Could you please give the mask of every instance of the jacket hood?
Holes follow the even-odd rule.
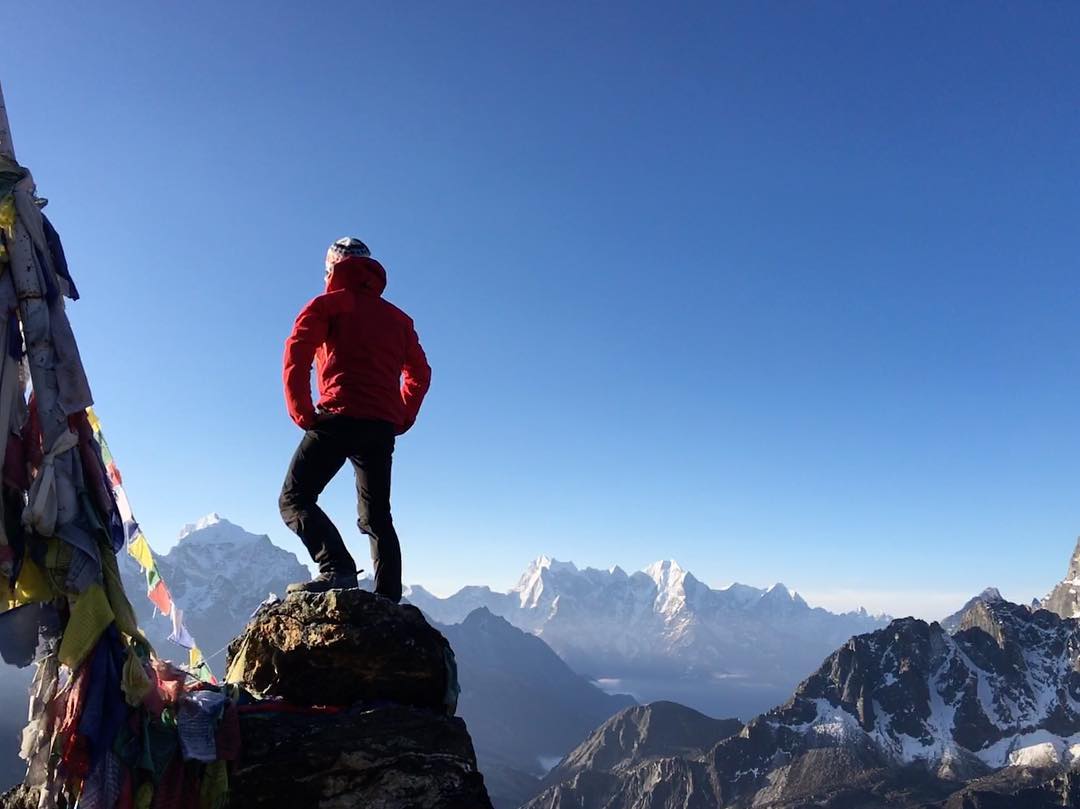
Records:
[[[334,264],[326,285],[326,292],[347,290],[354,292],[381,295],[385,289],[387,282],[386,270],[378,261],[370,257],[348,256]]]

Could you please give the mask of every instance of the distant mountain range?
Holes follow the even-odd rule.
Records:
[[[797,807],[994,809],[1080,805],[1080,780],[1071,772],[1080,762],[1080,621],[1038,607],[1012,604],[990,587],[943,623],[956,623],[952,635],[940,624],[906,618],[844,642],[783,704],[753,719],[744,729],[701,752],[701,733],[688,728],[659,746],[660,754],[641,748],[635,732],[611,732],[632,709],[611,720],[575,750],[545,779],[543,790],[525,809],[682,809],[693,806],[788,809]],[[1069,609],[1069,604],[1049,597],[1045,603]]]
[[[418,585],[407,589],[407,599],[443,626],[458,624],[479,607],[542,639],[576,672],[601,683],[608,691],[632,693],[639,701],[676,700],[713,715],[749,717],[786,698],[796,684],[834,648],[849,637],[884,625],[886,619],[862,611],[836,614],[811,606],[781,583],[765,590],[736,583],[723,589],[711,589],[672,561],[659,562],[631,575],[616,567],[601,572],[541,556],[529,566],[514,589],[502,594],[485,587],[468,587],[443,600]],[[223,648],[239,632],[254,609],[271,593],[282,595],[288,583],[308,579],[309,571],[293,554],[275,546],[267,536],[250,533],[214,513],[182,529],[177,545],[156,560],[192,635],[219,675],[224,664]],[[177,657],[183,652],[166,639],[173,628],[144,597],[143,573],[126,554],[121,554],[121,572],[141,623],[163,655]]]
[[[672,561],[659,562],[631,575],[616,566],[609,570],[579,569],[573,564],[541,556],[529,566],[516,586],[504,594],[485,587],[467,587],[446,599],[438,598],[420,587],[411,587],[407,598],[441,623],[456,623],[480,606],[542,639],[576,671],[630,692],[642,702],[671,698],[713,715],[749,716],[778,702],[835,647],[853,635],[884,626],[888,618],[868,615],[865,611],[837,614],[810,606],[800,596],[779,583],[765,590],[737,583],[723,589],[711,589]]]

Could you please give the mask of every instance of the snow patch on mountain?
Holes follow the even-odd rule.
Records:
[[[219,536],[227,538],[237,538],[243,535],[228,530],[232,524],[225,520],[216,512],[212,512],[193,523],[186,524],[181,530],[178,538],[182,540],[192,534],[205,531],[216,526],[221,526],[223,530],[219,532]]]
[[[979,753],[979,758],[994,769],[1009,766],[1054,767],[1065,765],[1070,766],[1080,761],[1080,734],[1063,737],[1043,729],[1002,739]]]

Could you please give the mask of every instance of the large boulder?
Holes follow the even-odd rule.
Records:
[[[286,713],[244,716],[241,725],[244,748],[231,785],[231,809],[269,809],[288,806],[333,809],[360,807],[367,809],[492,809],[464,721],[406,706],[391,706],[372,709],[355,709],[339,715],[308,716]]]
[[[244,631],[230,646],[227,680],[262,695],[280,697],[296,705],[352,706],[358,703],[390,702],[454,714],[458,690],[453,652],[443,635],[430,626],[416,607],[395,604],[364,590],[334,590],[324,594],[295,594],[260,609]]]

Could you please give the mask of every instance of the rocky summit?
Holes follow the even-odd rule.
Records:
[[[298,594],[262,608],[230,648],[229,680],[265,697],[280,698],[289,711],[246,713],[241,724],[244,753],[235,771],[232,808],[294,806],[334,808],[356,806],[382,809],[491,809],[465,722],[453,716],[458,693],[456,667],[449,643],[414,607],[401,606],[362,590],[341,590],[322,595]],[[303,710],[312,706],[328,706],[311,714]]]
[[[297,594],[259,609],[243,633],[230,644],[227,680],[257,693],[281,697],[293,703],[309,705],[347,705],[376,701],[391,701],[436,711],[456,711],[456,672],[453,652],[444,636],[430,625],[416,607],[401,606],[362,590],[333,590],[323,595]]]

